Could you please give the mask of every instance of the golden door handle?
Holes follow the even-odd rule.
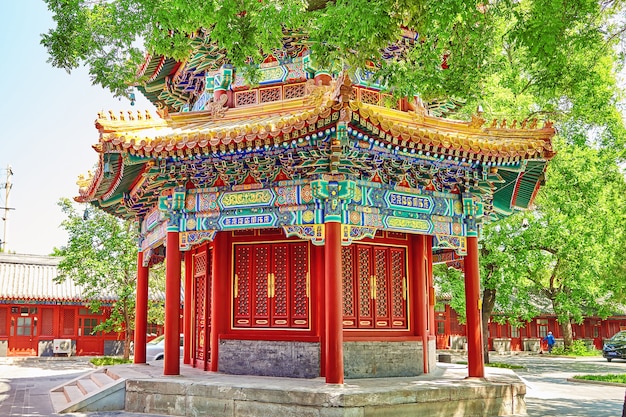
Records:
[[[407,298],[407,277],[404,277],[402,280],[402,292],[403,300],[406,300]]]
[[[275,274],[273,273],[271,273],[271,297],[274,298],[275,296],[275,291],[276,287],[275,280]]]
[[[307,272],[306,277],[306,297],[309,298],[310,298],[310,274],[311,273]]]
[[[239,287],[238,276],[236,273],[234,276],[234,298],[237,298],[238,296]]]
[[[374,301],[376,298],[376,291],[377,293],[376,288],[377,284],[376,279],[376,275],[374,275]]]
[[[370,291],[371,299],[376,299],[376,291],[377,279],[375,275],[372,275],[370,278]]]
[[[272,279],[272,275],[273,274],[269,273],[267,275],[267,297],[270,298],[272,297],[271,283]]]

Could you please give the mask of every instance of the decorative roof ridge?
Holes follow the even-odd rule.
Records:
[[[284,112],[290,112],[300,110],[304,112],[318,108],[322,109],[328,107],[332,104],[328,99],[317,102],[308,99],[309,96],[296,98],[266,103],[262,103],[241,107],[228,108],[228,111],[220,119],[225,121],[230,120],[237,120],[243,118],[250,118],[256,115],[268,115],[268,111],[277,114]],[[169,116],[173,121],[184,124],[197,121],[200,122],[206,122],[207,116],[211,117],[211,110],[204,110],[193,112],[184,112],[170,113]]]
[[[149,127],[158,127],[166,124],[163,118],[157,117],[153,117],[149,110],[142,111],[137,109],[135,112],[128,110],[126,113],[121,110],[117,116],[112,110],[108,110],[108,115],[103,111],[99,112],[95,124],[96,128],[102,133],[119,130],[120,128],[141,129]]]
[[[146,70],[147,70],[149,62],[152,60],[153,56],[152,54],[148,53],[145,56],[144,61],[140,66],[135,77],[140,78],[144,75]]]
[[[99,157],[100,161],[96,170],[93,174],[89,170],[87,177],[83,174],[80,174],[76,183],[79,187],[79,196],[73,198],[75,201],[80,203],[90,201],[102,181],[103,177],[101,168],[104,163],[104,156],[101,143],[93,146],[95,150],[99,153]]]
[[[542,127],[538,127],[536,118],[530,121],[524,120],[518,127],[516,119],[508,128],[505,118],[499,124],[495,118],[489,127],[484,126],[486,120],[479,114],[472,115],[472,121],[463,121],[433,116],[419,110],[407,112],[353,100],[350,103],[350,109],[368,117],[370,113],[380,116],[384,116],[387,120],[405,123],[416,123],[427,129],[431,128],[439,130],[443,133],[460,133],[474,136],[487,134],[491,136],[513,138],[531,137],[535,139],[549,140],[556,132],[551,121],[545,121]]]
[[[120,132],[124,130],[135,130],[148,128],[167,127],[175,128],[179,125],[184,125],[195,122],[207,122],[214,114],[215,110],[206,110],[190,112],[162,113],[161,117],[153,116],[148,109],[143,113],[139,110],[135,113],[131,111],[120,111],[118,115],[109,109],[108,114],[102,111],[98,113],[98,117],[95,122],[96,128],[102,133]],[[220,119],[226,121],[253,117],[257,115],[267,115],[268,111],[272,111],[276,114],[291,112],[298,109],[304,112],[317,109],[322,110],[334,104],[326,97],[312,98],[308,94],[307,96],[267,103],[263,103],[242,107],[229,108]]]

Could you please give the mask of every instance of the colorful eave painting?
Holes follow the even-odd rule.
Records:
[[[253,89],[225,62],[224,53],[202,37],[188,61],[180,63],[160,57],[148,57],[139,74],[146,80],[141,90],[159,109],[157,115],[147,112],[101,113],[95,123],[101,137],[94,147],[100,158],[96,172],[80,179],[77,201],[91,203],[120,218],[140,220],[146,243],[153,249],[164,235],[153,230],[170,219],[189,241],[218,231],[248,228],[281,227],[288,233],[315,240],[322,224],[331,218],[349,227],[343,232],[359,239],[381,229],[437,236],[436,248],[452,248],[463,254],[464,237],[477,235],[479,225],[530,207],[543,180],[547,163],[554,155],[551,140],[556,131],[548,121],[540,126],[536,121],[488,122],[476,113],[469,122],[444,118],[445,112],[458,105],[456,101],[440,102],[436,111],[418,100],[394,100],[361,71],[354,76],[322,74],[311,67],[306,46],[292,41],[288,53],[269,55],[262,67],[262,82]],[[412,42],[413,33],[406,33],[403,41],[390,50],[399,53]]]

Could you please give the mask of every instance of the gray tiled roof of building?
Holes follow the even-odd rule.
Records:
[[[59,274],[57,267],[61,260],[60,257],[37,255],[16,254],[0,253],[0,300],[62,301],[72,301],[76,302],[85,301],[81,287],[75,284],[71,279],[67,279],[60,283],[53,281]],[[164,300],[164,292],[157,291],[150,289],[150,300]],[[102,301],[110,301],[116,299],[114,294],[102,294]],[[183,290],[181,286],[181,303]]]
[[[6,300],[77,301],[82,301],[81,288],[76,286],[72,280],[66,280],[62,283],[55,283],[54,278],[58,276],[57,267],[61,258],[49,256],[0,253],[0,299]]]

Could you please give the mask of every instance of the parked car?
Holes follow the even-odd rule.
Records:
[[[146,348],[146,361],[163,360],[164,358],[164,348],[165,336],[161,335],[147,343]],[[183,356],[183,336],[181,333],[180,338],[180,355]]]
[[[613,336],[609,339],[605,341],[603,348],[603,356],[609,363],[613,359],[626,359],[626,331],[620,331]]]

